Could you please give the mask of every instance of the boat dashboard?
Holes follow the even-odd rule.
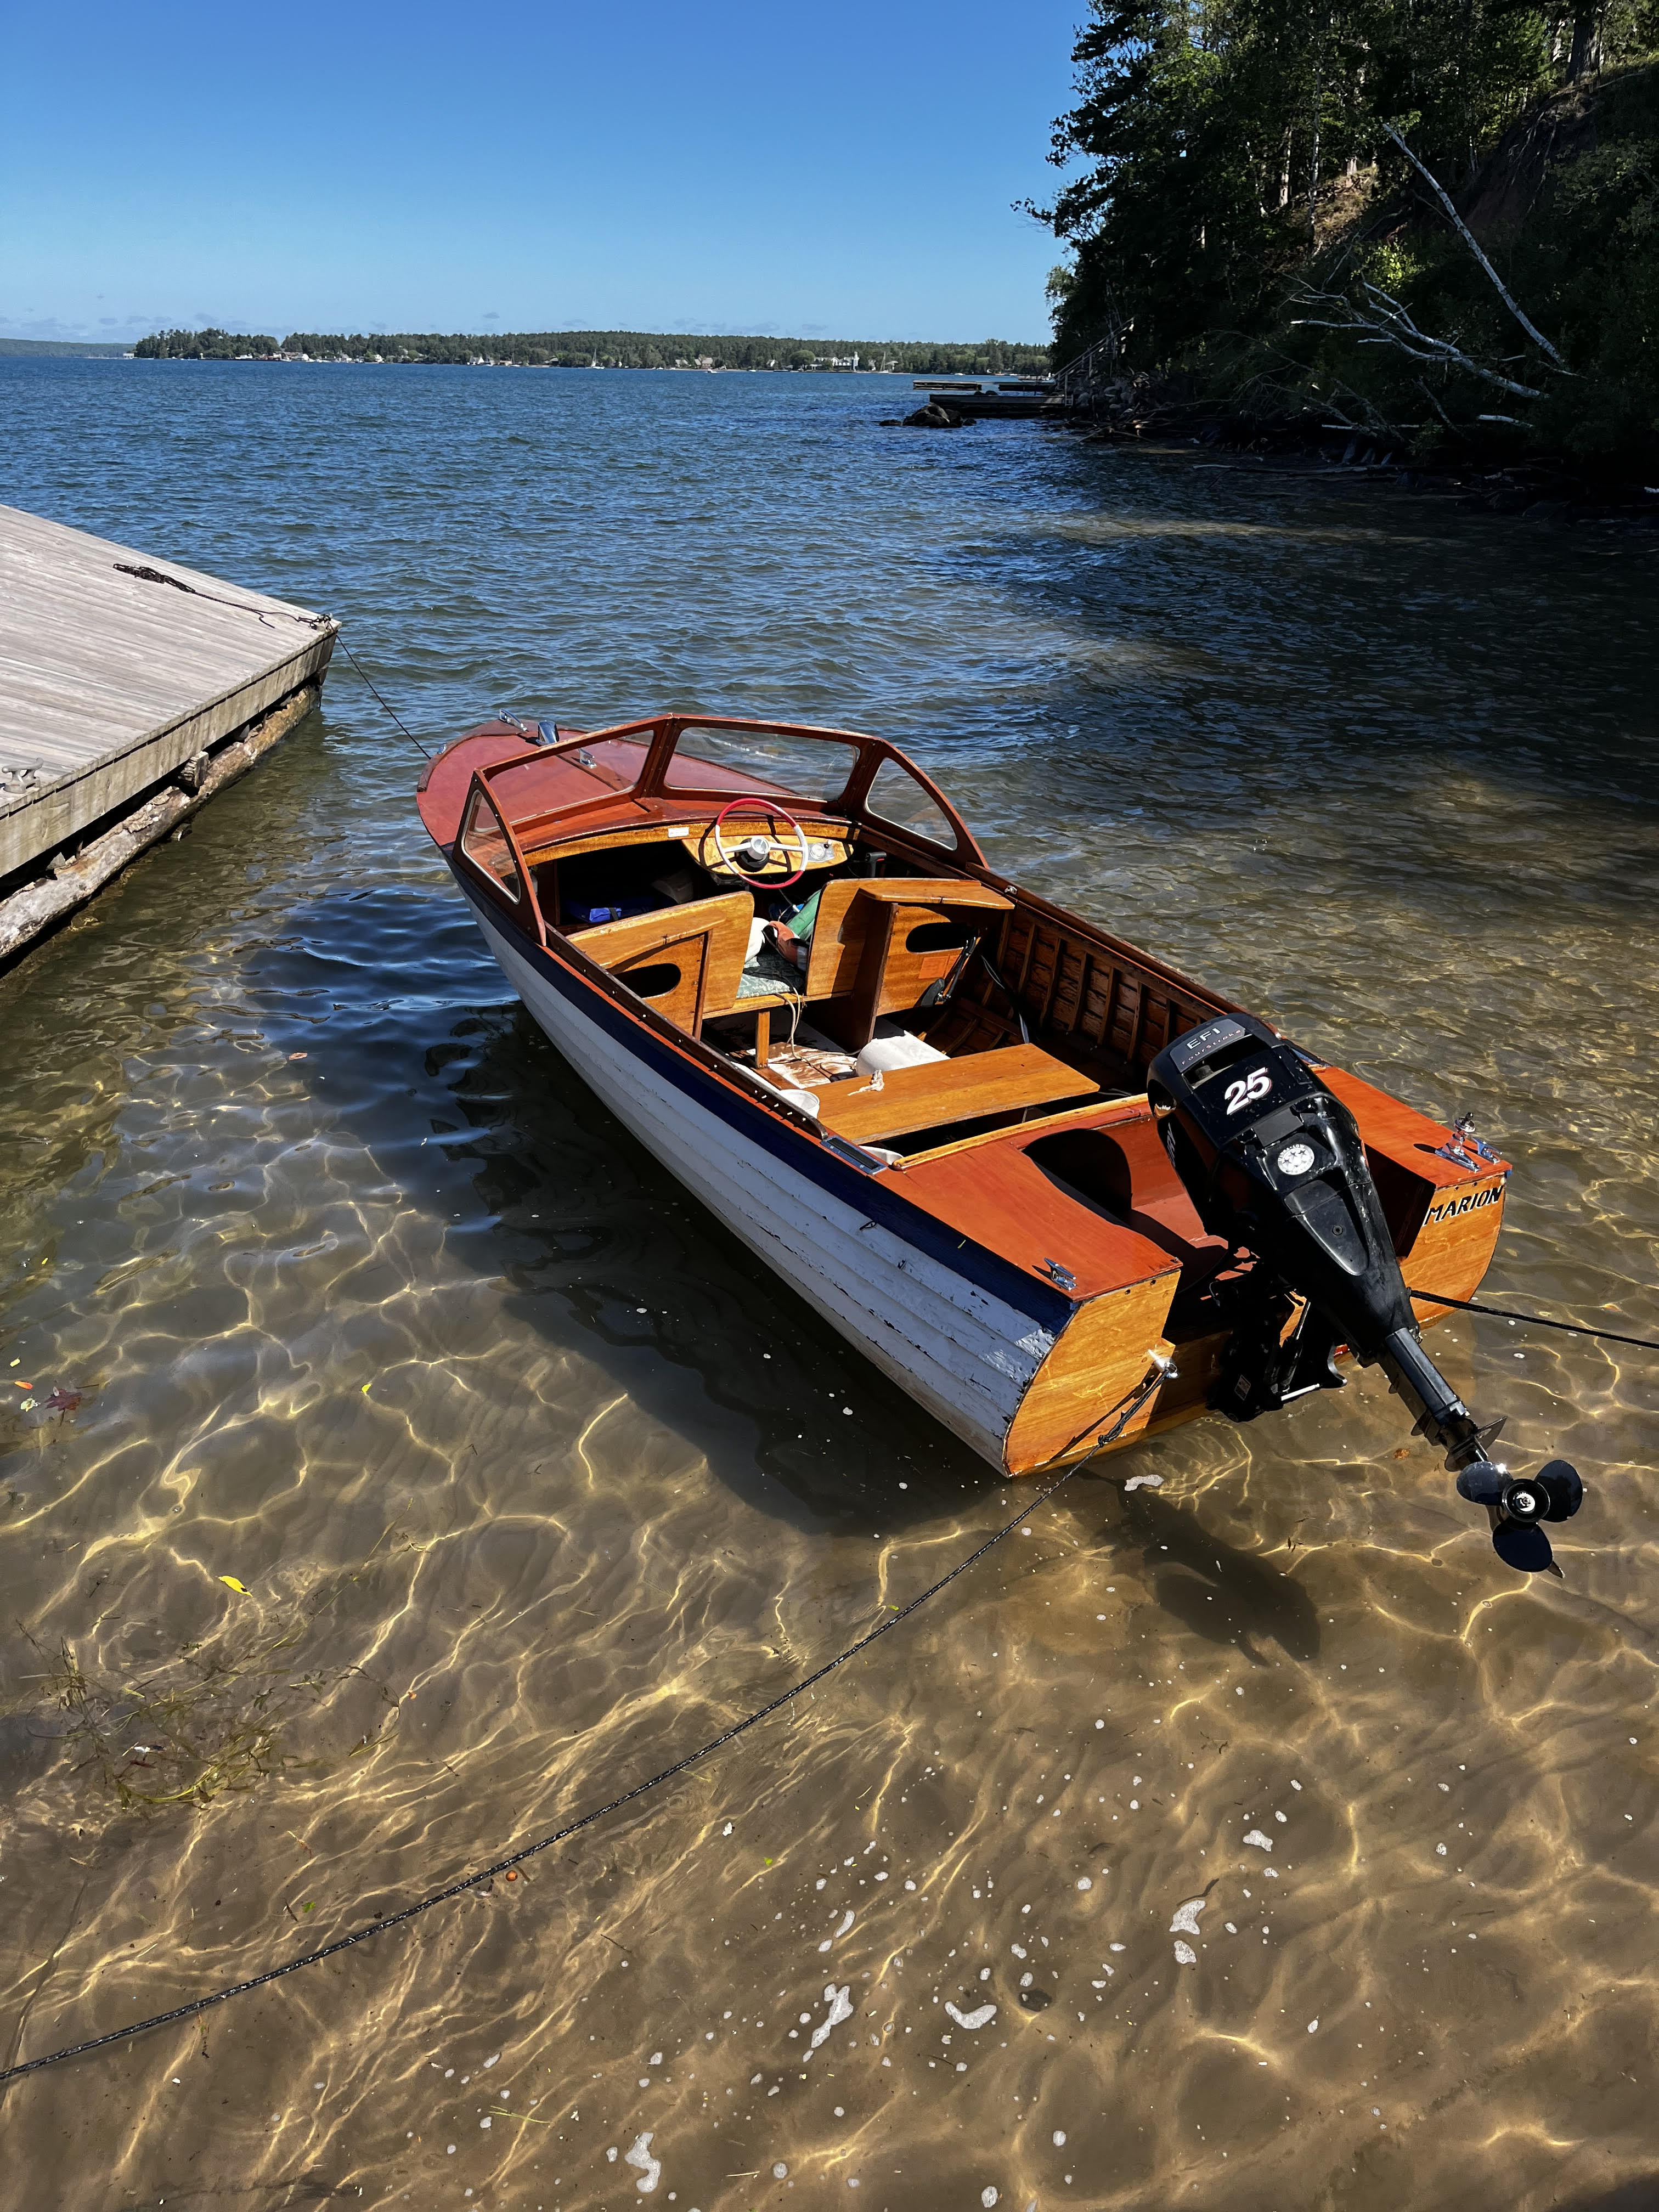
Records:
[[[684,819],[571,834],[529,848],[526,862],[537,872],[596,853],[623,854],[678,846],[685,861],[718,883],[772,885],[810,873],[836,871],[852,864],[855,848],[854,826],[843,817],[802,814],[783,822],[775,810],[747,806],[716,819]]]

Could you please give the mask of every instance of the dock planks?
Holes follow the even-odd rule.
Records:
[[[325,672],[337,628],[327,617],[17,509],[0,506],[0,883],[47,859],[94,825],[130,807],[202,756]],[[120,564],[156,571],[187,589],[124,573]]]

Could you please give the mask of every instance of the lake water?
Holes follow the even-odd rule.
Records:
[[[510,2212],[614,2207],[1106,2208],[1620,2208],[1653,2202],[1659,1741],[1658,1355],[1467,1318],[1434,1334],[1437,1356],[1522,1465],[1566,1453],[1590,1494],[1556,1544],[1565,1583],[1514,1577],[1376,1376],[1244,1430],[1216,1418],[1099,1463],[929,1608],[741,1743],[503,1881],[250,1997],[7,2090],[8,2202],[21,2208],[362,2203]],[[5,1675],[0,1973],[9,2051],[43,2053],[251,1974],[461,1875],[655,1772],[848,1644],[1009,1518],[1020,1500],[765,1275],[601,1110],[508,995],[414,813],[418,761],[337,654],[320,714],[0,988],[0,1651]],[[429,744],[500,705],[583,725],[672,707],[851,723],[904,742],[952,793],[1000,867],[1102,920],[1439,1116],[1465,1107],[1518,1164],[1489,1294],[1656,1336],[1654,544],[1529,527],[1400,494],[1360,494],[1194,453],[1127,453],[1020,423],[930,436],[878,427],[910,399],[897,380],[3,362],[0,498],[337,615],[365,667]]]

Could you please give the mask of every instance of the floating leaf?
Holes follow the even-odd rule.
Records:
[[[238,1578],[230,1575],[222,1575],[217,1578],[226,1586],[238,1594],[247,1595],[246,1586]]]
[[[82,1401],[83,1394],[77,1390],[58,1384],[44,1402],[46,1409],[51,1412],[65,1414],[76,1409]]]

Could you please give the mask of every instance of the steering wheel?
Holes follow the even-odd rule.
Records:
[[[799,864],[790,875],[766,879],[770,888],[782,889],[798,883],[805,872],[811,857],[802,826],[789,811],[775,802],[767,802],[763,809],[753,798],[739,798],[727,803],[714,818],[709,832],[720,861],[728,872],[746,878],[750,872],[741,866],[736,854],[728,851],[720,834],[722,823],[730,814],[739,810],[750,812],[764,811],[769,817],[781,814],[793,831],[800,850]],[[775,836],[771,842],[782,845],[782,840]],[[784,858],[789,858],[786,847]]]

